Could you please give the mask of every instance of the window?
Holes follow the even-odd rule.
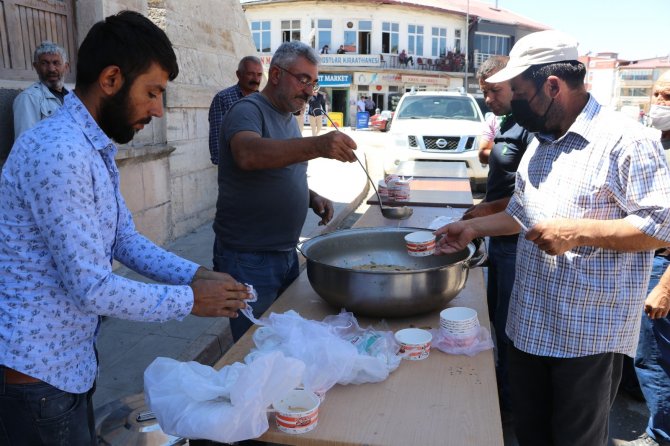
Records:
[[[463,50],[461,42],[461,31],[460,29],[456,29],[455,31],[454,44],[454,50],[459,50],[459,51]]]
[[[653,80],[653,74],[652,69],[634,69],[630,70],[621,70],[621,79],[630,81],[649,80]]]
[[[400,51],[398,49],[399,43],[399,24],[390,22],[382,22],[382,53],[387,53],[396,54]]]
[[[322,48],[326,45],[328,45],[331,53],[335,53],[336,47],[335,49],[332,43],[332,20],[319,19],[317,22],[317,39],[316,48],[320,50]]]
[[[261,53],[267,53],[271,52],[271,31],[270,21],[252,21],[251,26],[252,35],[257,51]]]
[[[361,20],[358,24],[358,54],[370,54],[371,50],[371,38],[372,22],[367,20]]]
[[[423,56],[423,45],[424,47],[423,39],[424,27],[421,25],[408,25],[408,54],[412,55]]]
[[[295,41],[300,41],[300,35],[301,37],[300,28],[300,20],[282,20],[281,23],[282,38],[282,42]]]
[[[510,42],[511,38],[508,36],[496,35],[490,34],[476,33],[474,45],[475,45],[474,50],[489,55],[508,55],[510,50]]]
[[[66,78],[67,83],[74,81],[76,62],[76,49],[73,4],[73,0],[48,1],[44,0],[1,0],[0,5],[0,77],[4,79],[23,80],[35,80],[35,72],[32,66],[33,53],[38,44],[45,40],[50,40],[61,46],[66,50],[70,64],[70,73]]]
[[[344,49],[346,52],[357,53],[357,35],[356,31],[344,31]]]
[[[431,53],[432,57],[445,57],[447,50],[447,28],[441,28],[433,27],[431,32],[432,38]]]
[[[651,89],[647,88],[637,88],[634,87],[630,88],[622,88],[621,91],[621,96],[630,96],[647,98],[651,96]]]
[[[349,21],[345,24],[348,29],[344,31],[344,48],[346,52],[351,52],[361,54],[370,54],[371,49],[370,36],[372,28],[372,22],[367,20],[361,20],[356,23],[356,26],[353,21]]]

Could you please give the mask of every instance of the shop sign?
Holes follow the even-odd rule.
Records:
[[[336,55],[330,55],[320,54],[320,66],[366,66],[380,67],[380,59],[379,55],[358,55],[352,54]],[[273,55],[270,54],[260,55],[259,57],[264,68],[269,68]]]
[[[406,84],[431,85],[449,86],[450,82],[450,78],[440,77],[419,76],[413,75],[402,75],[402,82]]]
[[[358,85],[367,85],[390,84],[400,84],[402,83],[400,74],[392,73],[385,73],[363,72],[354,72],[354,83]]]
[[[318,81],[321,87],[346,87],[351,85],[352,81],[352,74],[327,73],[323,73],[318,75]]]
[[[342,55],[334,54],[322,54],[320,57],[320,65],[325,66],[380,66],[380,55],[368,55],[340,54]]]

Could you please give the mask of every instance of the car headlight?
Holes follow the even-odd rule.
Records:
[[[408,148],[408,136],[406,135],[395,135],[393,140],[394,142],[394,146],[398,148],[404,149]]]

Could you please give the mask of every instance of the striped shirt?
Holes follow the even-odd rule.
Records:
[[[654,136],[633,120],[617,113],[604,110],[591,96],[587,104],[565,135],[558,139],[541,134],[529,147],[519,166],[514,194],[506,212],[519,218],[529,227],[541,221],[556,218],[608,220],[623,219],[647,235],[670,242],[670,176],[661,145]],[[650,274],[653,252],[621,252],[589,246],[579,246],[559,256],[549,256],[532,243],[519,236],[515,283],[510,304],[506,332],[517,348],[533,355],[569,358],[611,352],[634,356],[638,340],[640,317]]]

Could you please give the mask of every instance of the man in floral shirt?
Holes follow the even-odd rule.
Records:
[[[0,390],[0,445],[73,445],[96,444],[92,402],[97,366],[95,343],[101,315],[139,321],[164,321],[189,315],[235,317],[238,309],[246,307],[247,289],[227,274],[210,271],[161,249],[137,232],[119,189],[119,174],[114,158],[117,149],[113,142],[126,143],[155,116],[163,116],[163,92],[178,73],[177,58],[165,33],[141,15],[127,10],[94,25],[79,48],[75,91],[65,97],[63,108],[21,135],[15,143],[0,176]],[[114,259],[160,284],[146,284],[120,277],[111,271]]]

